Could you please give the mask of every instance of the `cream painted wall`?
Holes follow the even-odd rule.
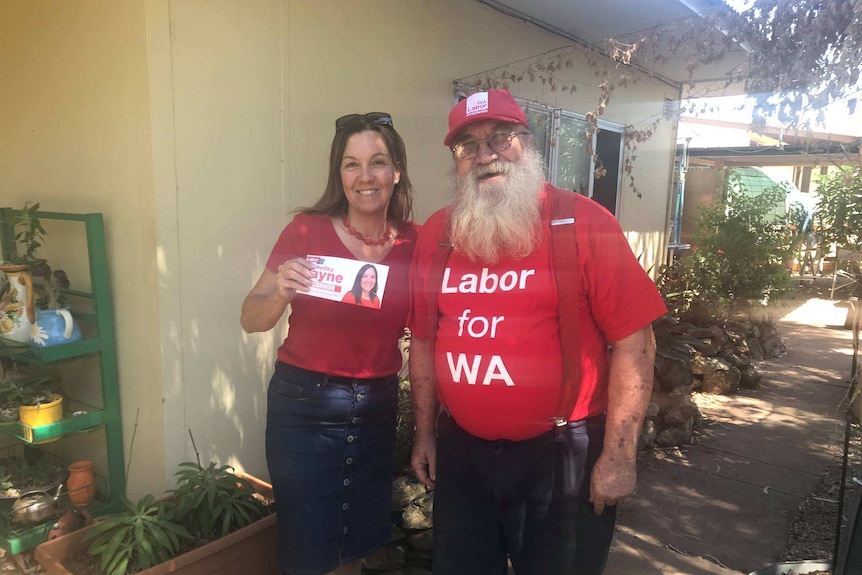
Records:
[[[124,435],[127,455],[138,408],[140,417],[130,469],[129,492],[135,494],[163,487],[164,470],[158,317],[158,297],[155,258],[156,225],[151,154],[150,113],[143,3],[106,0],[10,0],[0,4],[0,204],[19,208],[27,201],[41,201],[44,211],[102,212],[105,220],[111,281],[114,299]],[[72,450],[66,456],[82,456],[87,444],[70,439],[51,447]],[[78,397],[88,396],[90,390],[74,390],[75,378],[65,377],[66,392]],[[70,271],[73,287],[86,288],[89,280]],[[49,242],[67,242],[60,231],[49,237]],[[80,371],[95,371],[85,366]]]
[[[203,462],[213,459],[264,476],[263,437],[265,418],[265,384],[284,330],[248,338],[239,327],[240,303],[262,269],[268,250],[284,220],[286,199],[283,185],[282,106],[286,83],[282,80],[283,4],[280,0],[177,2],[147,1],[154,136],[158,145],[155,165],[159,211],[160,289],[164,354],[166,469],[171,474],[179,462],[195,458],[188,431],[192,432]]]

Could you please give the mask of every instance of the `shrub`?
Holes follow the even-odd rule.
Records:
[[[824,243],[837,245],[858,251],[862,249],[862,174],[859,169],[848,168],[820,177],[817,190],[819,198],[815,212],[821,225],[819,234]]]
[[[792,251],[790,234],[786,222],[775,218],[776,207],[784,205],[786,190],[779,185],[768,189],[756,196],[751,195],[736,175],[732,174],[724,184],[724,200],[711,207],[701,207],[692,252],[661,271],[657,283],[671,313],[681,319],[700,324],[725,316],[729,307],[738,301],[764,300],[785,290],[790,282],[786,263]]]

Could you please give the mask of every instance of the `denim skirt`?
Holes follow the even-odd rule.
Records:
[[[288,575],[319,575],[335,569],[339,565],[367,556],[389,542],[391,527],[390,513],[391,487],[394,465],[395,427],[398,399],[397,376],[374,379],[355,379],[321,374],[278,362],[269,385],[266,436],[267,463],[273,486],[278,520],[280,570]]]

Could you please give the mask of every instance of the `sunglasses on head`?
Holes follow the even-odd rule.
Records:
[[[356,121],[362,120],[370,124],[372,124],[394,128],[391,115],[387,113],[377,112],[371,112],[364,114],[349,114],[341,117],[336,120],[335,123],[336,130],[339,130]]]

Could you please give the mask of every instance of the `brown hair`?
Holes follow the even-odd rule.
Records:
[[[399,181],[394,187],[387,211],[387,218],[395,223],[396,227],[412,218],[412,186],[407,171],[406,147],[402,139],[393,126],[372,123],[361,117],[358,117],[337,129],[333,138],[330,152],[329,173],[325,191],[318,201],[311,207],[298,209],[298,213],[313,214],[325,214],[331,216],[342,216],[347,214],[349,204],[345,196],[341,176],[341,162],[350,136],[365,131],[379,132],[384,141],[395,168],[400,174]]]

